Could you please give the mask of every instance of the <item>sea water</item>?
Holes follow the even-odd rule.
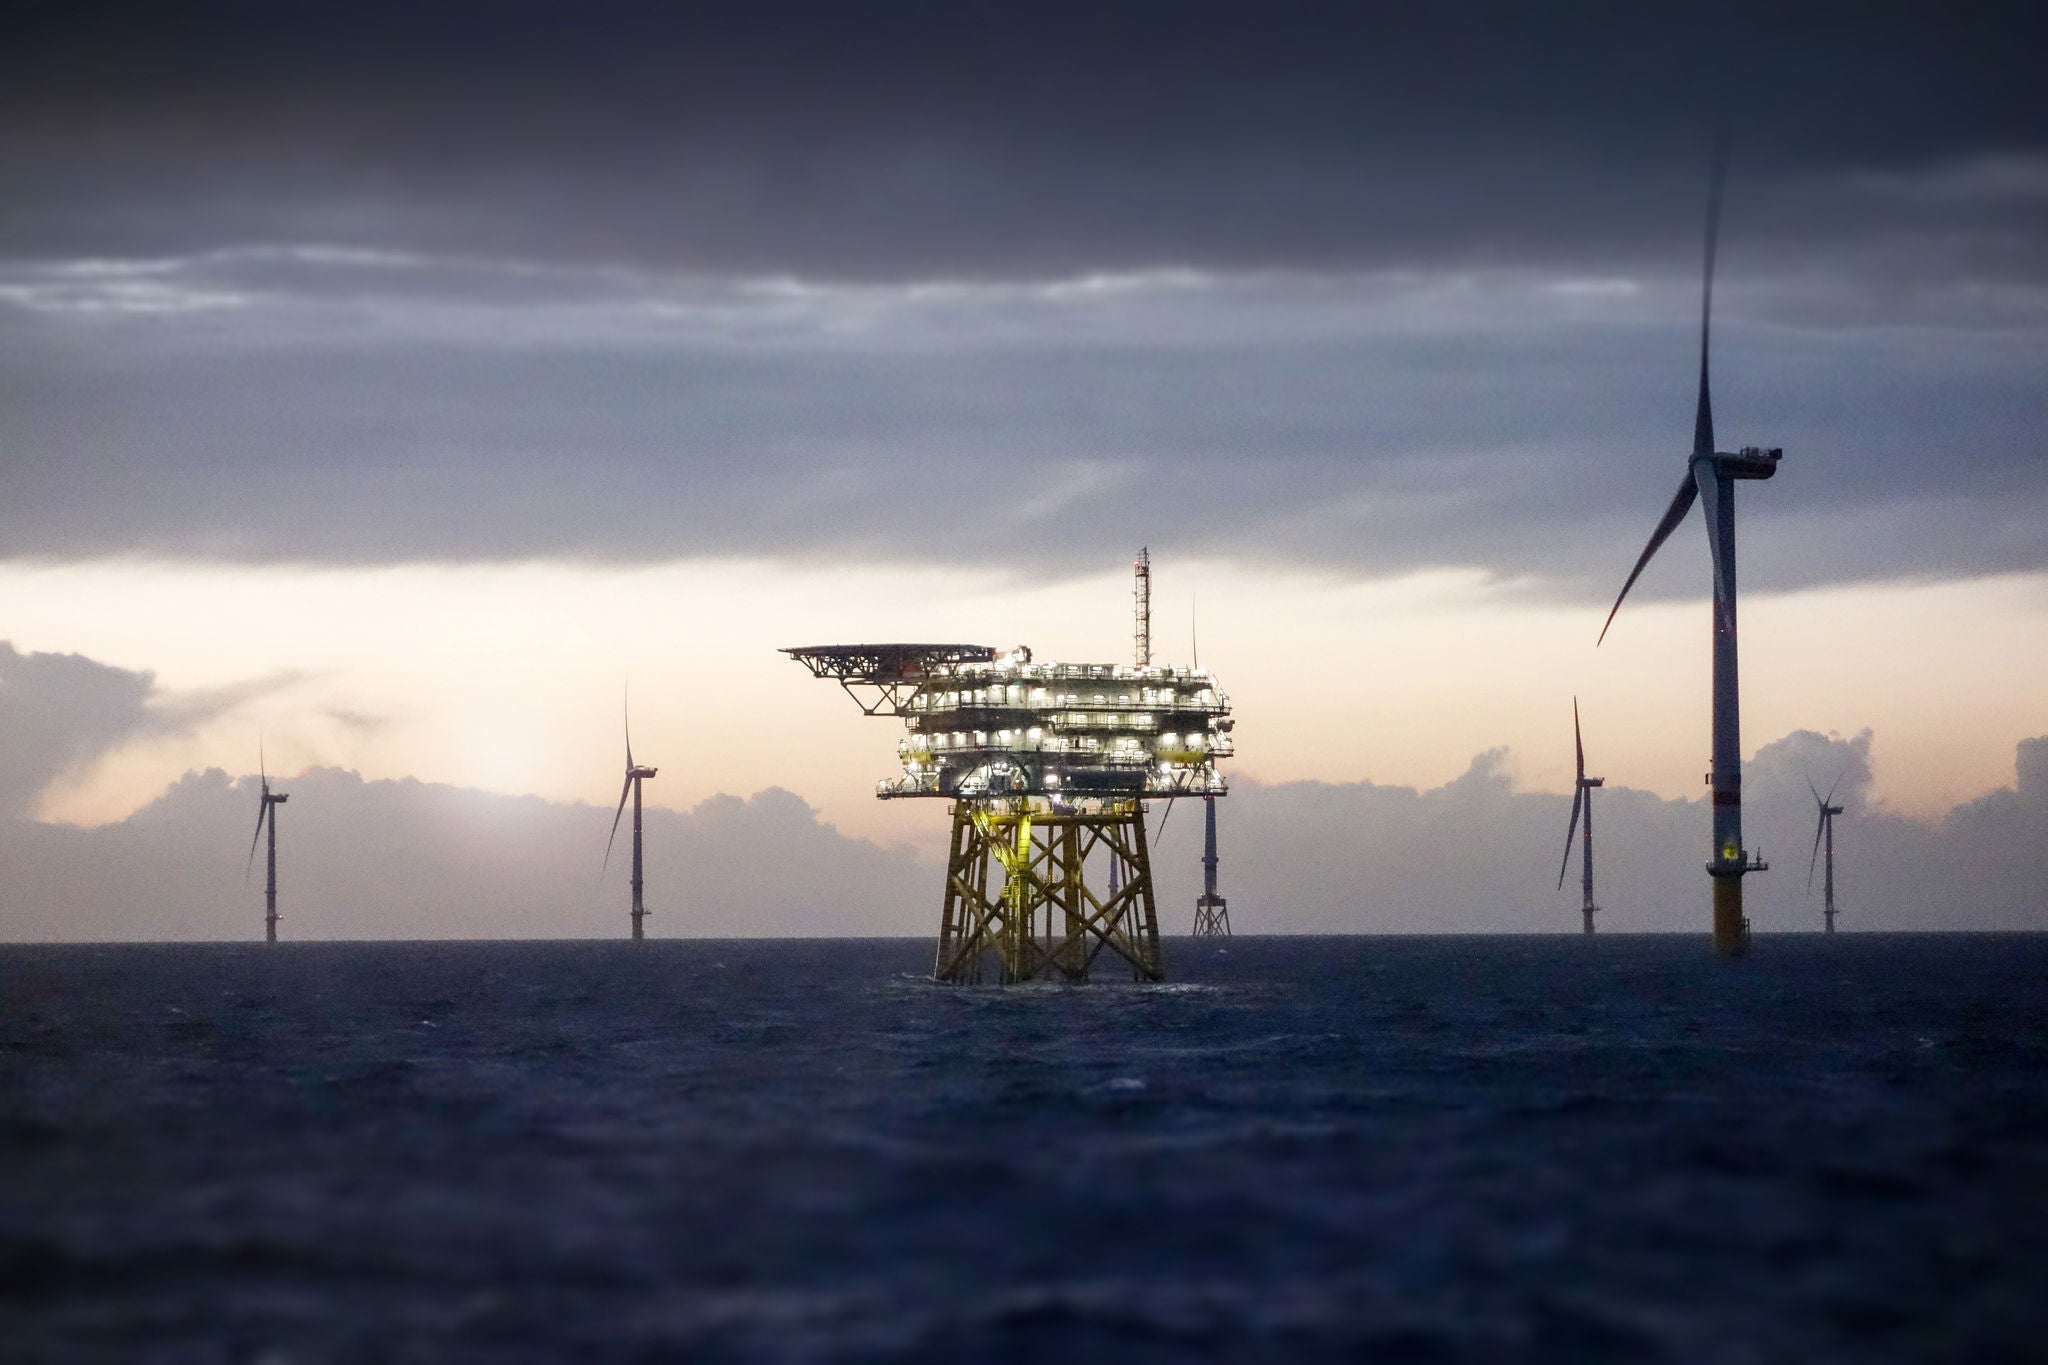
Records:
[[[0,947],[0,1359],[144,1361],[735,1360],[2021,1361],[2048,1356],[2048,936],[1841,936],[1759,938],[1748,961],[1716,961],[1701,936],[1169,940],[1169,983],[957,988],[930,983],[926,941],[746,941]]]

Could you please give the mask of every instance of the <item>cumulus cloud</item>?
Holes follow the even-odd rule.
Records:
[[[628,925],[625,861],[617,856],[599,880],[611,809],[499,795],[412,780],[369,782],[346,770],[316,767],[272,783],[291,798],[278,815],[281,934],[301,939],[622,937]],[[0,938],[101,940],[234,939],[261,933],[263,870],[246,871],[258,807],[257,780],[212,770],[189,774],[127,820],[90,830],[17,821],[0,826],[0,858],[9,871],[0,888]],[[644,820],[649,931],[658,935],[733,936],[904,934],[923,932],[935,881],[912,854],[842,837],[793,794],[771,788],[747,800],[720,795],[687,812],[648,809]]]
[[[1517,790],[1506,750],[1488,751],[1455,780],[1430,790],[1359,783],[1240,784],[1221,806],[1222,885],[1238,933],[1578,932],[1577,875],[1555,886],[1569,805],[1565,796]],[[615,937],[627,932],[624,860],[599,879],[611,810],[314,768],[276,783],[293,798],[280,817],[281,903],[289,938]],[[2019,745],[2017,782],[1926,824],[1871,805],[1866,796],[1873,739],[1799,732],[1764,747],[1745,771],[1748,842],[1772,860],[1772,871],[1747,880],[1748,910],[1759,933],[1818,930],[1821,907],[1805,880],[1816,815],[1807,779],[1838,781],[1838,892],[1844,930],[2048,929],[2048,737]],[[262,876],[245,874],[257,807],[255,779],[191,773],[130,819],[91,830],[13,820],[0,826],[0,939],[247,939],[261,932]],[[650,932],[688,937],[933,934],[942,872],[931,858],[839,835],[800,796],[772,788],[747,799],[718,795],[688,811],[648,810],[645,819]],[[1616,784],[1598,791],[1598,888],[1603,932],[1706,932],[1708,812],[1705,800],[1669,801]],[[1163,931],[1186,933],[1199,884],[1200,808],[1181,802],[1171,817],[1155,806],[1155,866]]]
[[[80,767],[148,726],[148,700],[154,685],[154,675],[111,667],[75,654],[20,654],[11,643],[0,642],[0,749],[9,760],[0,769],[0,814],[12,818],[25,814],[55,779]]]
[[[1220,809],[1224,891],[1238,932],[1576,932],[1580,926],[1577,850],[1563,891],[1555,883],[1569,816],[1569,796],[1516,790],[1505,750],[1479,754],[1466,774],[1434,790],[1355,783],[1237,784]],[[1745,767],[1745,837],[1772,865],[1745,881],[1746,908],[1758,933],[1820,929],[1818,878],[1811,890],[1806,879],[1818,817],[1808,778],[1824,793],[1837,781],[1837,884],[1842,930],[2048,929],[2048,738],[2019,744],[2017,782],[1928,824],[1868,801],[1874,738],[1868,730],[1847,738],[1800,731],[1764,746]],[[1595,794],[1598,925],[1604,932],[1706,932],[1710,809],[1707,799],[1667,800],[1611,781]],[[1168,922],[1184,931],[1191,917],[1200,821],[1175,819],[1159,845],[1169,893]]]
[[[21,653],[9,642],[0,640],[0,755],[0,819],[24,817],[54,782],[82,772],[103,755],[132,740],[185,733],[290,680],[282,675],[220,688],[176,692],[160,689],[152,672],[118,668],[75,654]]]
[[[1927,855],[1936,877],[1921,875],[1918,888],[1926,907],[1987,902],[1994,907],[2000,927],[2040,929],[2044,926],[2044,887],[2048,887],[2048,736],[2025,740],[2017,749],[2015,787],[1998,790],[1956,808],[1941,825],[1939,845]]]

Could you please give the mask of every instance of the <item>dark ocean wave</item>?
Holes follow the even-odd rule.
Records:
[[[1168,944],[1175,981],[1002,989],[938,987],[922,977],[930,946],[906,942],[256,945],[0,949],[0,1359],[145,1361],[748,1360],[2020,1361],[2038,1358],[2048,1316],[2048,940],[2024,937],[1845,936],[1762,940],[1747,963],[1715,962],[1700,941],[1656,938],[1259,940]]]

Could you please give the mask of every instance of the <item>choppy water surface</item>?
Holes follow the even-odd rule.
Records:
[[[1246,1359],[1754,1361],[2040,1359],[2048,1317],[2048,936],[1761,939],[1749,962],[1718,963],[1695,938],[1257,939],[1168,945],[1173,984],[960,990],[924,982],[929,945],[909,942],[260,945],[0,949],[0,1356],[9,1360]]]

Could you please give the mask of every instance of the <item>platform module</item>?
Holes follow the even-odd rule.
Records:
[[[867,715],[900,719],[907,731],[897,747],[899,771],[877,782],[877,797],[951,799],[953,824],[934,975],[949,982],[979,981],[993,970],[1005,983],[1049,976],[1083,980],[1103,954],[1124,961],[1139,980],[1162,978],[1156,905],[1145,828],[1145,803],[1152,799],[1223,796],[1229,790],[1215,763],[1232,754],[1230,700],[1206,669],[1164,666],[1038,662],[1030,649],[956,644],[860,644],[793,647],[783,650],[817,677],[839,682]]]

